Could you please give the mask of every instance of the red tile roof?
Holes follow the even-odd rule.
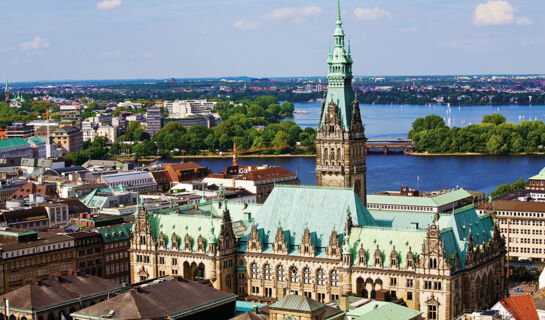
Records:
[[[171,182],[180,182],[180,177],[179,173],[180,171],[191,170],[196,170],[204,168],[204,167],[199,164],[195,162],[187,162],[189,163],[171,164],[164,164],[164,169],[166,173],[167,173],[169,177]]]
[[[508,311],[509,311],[516,320],[539,320],[538,314],[533,300],[531,295],[523,295],[519,296],[514,296],[506,298],[500,300],[501,305]]]
[[[545,212],[545,202],[534,202],[511,200],[493,200],[492,205],[495,211],[507,211],[528,212]]]
[[[237,180],[242,180],[259,181],[264,180],[277,179],[285,177],[296,177],[295,173],[283,167],[279,166],[269,167],[247,166],[239,166],[238,169],[246,169],[249,171],[244,173],[234,174],[228,173],[228,168],[224,169],[221,173],[214,173],[206,176],[212,178],[234,178]]]
[[[25,198],[32,194],[39,194],[43,196],[47,196],[49,198],[58,198],[55,185],[50,184],[44,185],[46,184],[35,184],[32,182],[28,182],[22,186],[11,195],[9,199],[14,199]]]

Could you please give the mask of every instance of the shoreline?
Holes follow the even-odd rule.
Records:
[[[311,155],[283,154],[277,155],[237,155],[237,158],[286,158],[307,157],[315,157],[315,154]],[[191,155],[187,156],[174,156],[167,158],[161,158],[164,159],[231,159],[233,156],[210,155]]]
[[[437,157],[444,156],[493,156],[497,157],[514,156],[537,156],[541,155],[541,156],[545,155],[544,153],[539,153],[535,152],[529,153],[505,154],[499,155],[484,153],[426,153],[416,152],[413,152],[409,153],[405,153],[405,155],[418,156],[424,157],[429,156]]]
[[[478,156],[483,157],[496,156],[494,157],[523,156],[545,156],[545,153],[528,153],[508,154],[498,155],[483,153],[428,153],[413,152],[409,153],[394,153],[391,155],[398,155],[422,157],[457,157],[470,156],[476,157]],[[188,159],[231,159],[233,156],[211,155],[193,155],[181,156],[179,155],[165,158],[159,157],[152,159],[140,159],[139,162],[152,162],[156,160],[166,160],[171,159],[175,160]],[[285,154],[273,155],[267,154],[269,155],[239,155],[236,157],[241,158],[316,158],[315,154],[310,155],[308,154]],[[127,159],[124,161],[134,161],[134,159]],[[375,153],[379,155],[383,153]],[[366,155],[373,155],[373,153]]]

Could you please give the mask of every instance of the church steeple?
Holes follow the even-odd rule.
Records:
[[[9,104],[10,100],[9,90],[8,86],[8,82],[6,79],[5,84],[5,94],[4,92],[5,98],[5,102]]]

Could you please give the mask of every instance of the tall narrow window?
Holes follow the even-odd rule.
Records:
[[[277,281],[285,281],[285,277],[284,268],[282,265],[279,265],[277,268],[276,272],[277,276]]]
[[[320,268],[317,272],[317,284],[322,286],[325,285],[325,277],[324,270]]]
[[[310,269],[307,267],[303,269],[303,279],[305,284],[309,284],[312,283],[311,274]]]
[[[264,267],[264,276],[265,280],[272,280],[272,275],[271,268],[270,264],[265,264]]]
[[[298,281],[298,277],[297,268],[295,267],[291,267],[290,272],[290,282],[295,283],[299,282]]]
[[[252,263],[251,266],[251,275],[252,279],[259,279],[259,272],[258,267],[256,263]]]
[[[338,271],[336,270],[332,270],[330,276],[330,283],[332,287],[338,287],[339,285],[339,278]]]

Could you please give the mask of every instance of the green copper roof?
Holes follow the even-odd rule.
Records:
[[[118,241],[125,240],[129,240],[131,236],[132,223],[123,224],[119,225],[109,226],[98,228],[98,231],[101,235],[105,243],[113,242]]]
[[[205,244],[206,249],[208,241],[218,238],[221,229],[222,217],[224,206],[218,207],[218,201],[200,203],[195,210],[194,205],[188,205],[154,211],[148,214],[153,235],[157,238],[162,231],[165,238],[166,248],[171,249],[171,238],[174,232],[178,237],[178,243],[181,245],[186,234],[189,235],[192,241],[193,250],[196,250],[197,240],[200,234]],[[247,204],[245,208],[243,203],[228,203],[227,206],[233,223],[233,227],[243,225],[247,228],[251,223],[248,218],[255,215],[261,206],[258,204]],[[176,213],[176,209],[180,209],[180,213]]]
[[[532,180],[545,180],[545,168],[543,168],[538,174],[533,176],[528,179]]]
[[[29,145],[29,144],[24,138],[18,137],[16,138],[12,138],[8,139],[0,140],[0,149],[9,148],[20,146],[22,146]]]
[[[453,191],[448,192],[432,197],[401,196],[393,195],[367,195],[367,199],[368,203],[379,204],[387,204],[409,206],[414,206],[437,207],[441,206],[457,201],[465,199],[472,196],[471,194],[463,189],[458,189]]]
[[[493,223],[492,218],[488,215],[484,215],[478,216],[473,206],[469,205],[455,210],[453,214],[441,214],[437,224],[441,230],[441,238],[445,246],[446,253],[451,256],[457,250],[461,268],[465,268],[465,261],[467,249],[469,233],[472,232],[473,244],[474,248],[479,244],[488,242],[493,236]]]
[[[422,312],[399,305],[391,302],[375,301],[370,301],[362,306],[348,312],[346,315],[350,317],[356,317],[355,320],[409,320],[414,318],[423,313]]]
[[[27,139],[29,140],[33,143],[37,145],[45,144],[45,142],[39,138],[34,136]]]
[[[310,230],[315,247],[327,247],[330,236],[334,229],[340,236],[343,232],[347,218],[347,207],[350,212],[354,225],[373,225],[377,224],[353,189],[325,187],[276,185],[256,216],[254,222],[259,230],[263,233],[263,243],[273,244],[278,227],[283,227],[289,246],[300,245],[306,227]],[[246,241],[251,230],[247,230],[245,235],[241,240]]]
[[[325,121],[327,113],[327,109],[330,102],[335,103],[340,116],[341,124],[344,131],[349,131],[353,114],[353,104],[356,100],[355,94],[352,88],[352,59],[350,53],[345,50],[344,32],[342,25],[340,10],[340,4],[338,1],[336,27],[334,34],[335,41],[333,51],[329,52],[327,63],[328,65],[328,88],[326,98],[324,102],[321,123]]]
[[[320,309],[326,306],[319,302],[306,297],[306,296],[289,294],[272,304],[269,305],[269,308],[295,311],[304,312],[311,312]]]
[[[363,248],[366,253],[368,267],[372,265],[375,251],[378,247],[383,257],[383,264],[385,268],[390,268],[390,255],[394,249],[398,254],[398,262],[400,268],[406,268],[406,256],[410,249],[412,253],[416,256],[420,254],[424,240],[426,236],[426,230],[420,229],[416,230],[408,229],[399,229],[376,227],[356,227],[352,228],[349,239],[349,243],[352,250],[354,264],[359,263],[357,256],[359,249]]]
[[[493,236],[493,221],[489,215],[484,215],[478,216],[472,204],[464,207],[458,208],[452,212],[440,214],[437,224],[441,232],[441,239],[445,246],[446,255],[451,256],[457,252],[460,263],[460,268],[465,268],[465,261],[468,235],[471,230],[474,243],[474,247],[483,242],[487,242]],[[397,211],[388,211],[372,210],[371,213],[377,224],[385,230],[389,229],[394,230],[418,231],[424,232],[430,224],[431,225],[435,218],[435,213],[421,213]],[[402,255],[401,264],[406,253],[403,249],[405,247],[399,247],[396,243],[396,236],[392,235],[392,244],[383,251],[389,255],[392,245],[396,245],[397,250],[401,250]],[[421,244],[417,246],[412,245],[412,253],[420,253],[421,249]],[[408,234],[404,234],[400,238],[410,237]],[[369,246],[364,242],[364,250]],[[351,242],[355,240],[351,233]],[[379,243],[382,252],[383,245]],[[360,248],[353,246],[354,250]]]

